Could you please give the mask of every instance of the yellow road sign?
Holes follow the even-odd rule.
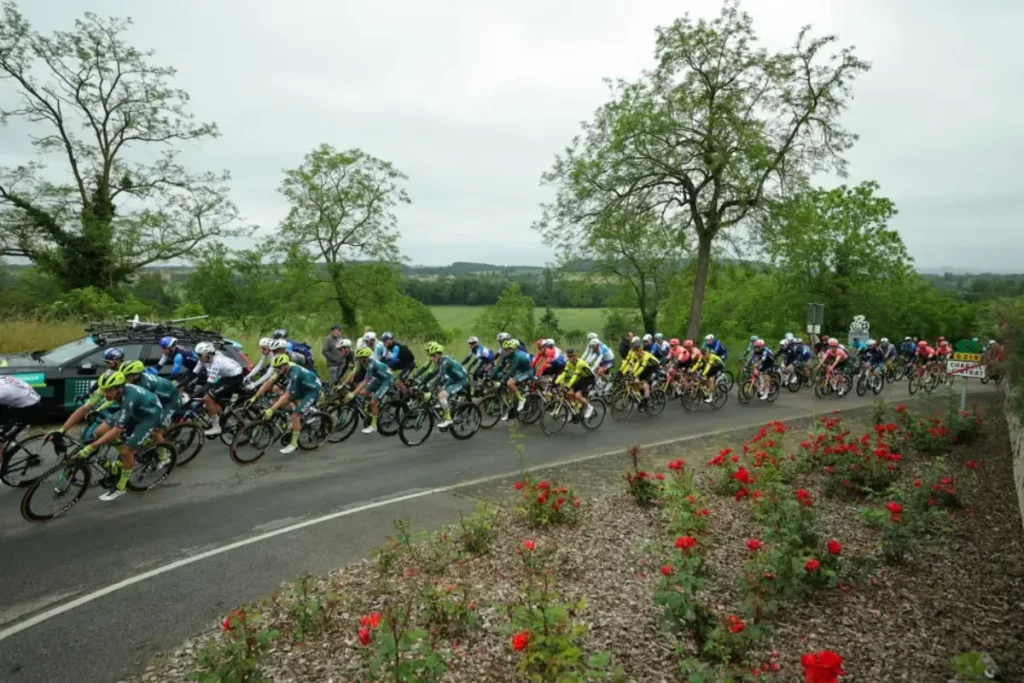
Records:
[[[960,361],[973,362],[977,363],[982,361],[982,354],[972,353],[954,352],[952,355],[952,360]]]

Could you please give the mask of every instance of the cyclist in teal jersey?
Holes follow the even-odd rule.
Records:
[[[291,411],[291,442],[279,451],[283,454],[293,453],[297,448],[301,426],[301,416],[314,406],[320,395],[322,385],[316,373],[291,361],[286,353],[274,357],[272,364],[274,371],[273,380],[262,383],[255,395],[246,403],[250,405],[276,385],[279,379],[287,381],[287,387],[278,399],[264,413],[265,419],[270,419],[275,411],[289,404],[295,404]]]
[[[98,448],[115,441],[123,435],[125,441],[120,447],[120,476],[114,488],[100,496],[100,500],[107,502],[113,501],[125,494],[127,484],[133,472],[135,456],[154,430],[160,427],[163,409],[157,396],[151,392],[138,386],[127,384],[124,373],[116,372],[100,378],[99,386],[108,402],[120,402],[121,407],[115,425],[94,441],[81,449],[75,457],[86,458]],[[158,467],[165,468],[171,459],[166,453],[162,452]]]
[[[377,431],[377,424],[380,402],[391,388],[394,382],[394,377],[386,364],[374,356],[374,352],[368,345],[355,351],[356,360],[365,367],[365,377],[354,390],[347,395],[346,399],[351,400],[357,395],[370,395],[371,424],[361,431],[367,434]]]
[[[443,412],[443,420],[437,427],[444,428],[452,424],[450,407],[448,399],[466,388],[469,384],[469,377],[464,367],[452,357],[445,355],[443,346],[435,342],[428,346],[427,351],[433,361],[437,364],[438,370],[436,375],[428,384],[428,398],[430,393],[439,383],[444,381],[437,396]]]
[[[160,427],[154,430],[154,441],[163,441],[162,431],[170,426],[174,415],[180,407],[180,394],[176,386],[168,379],[145,372],[144,364],[140,361],[129,361],[122,364],[120,371],[125,375],[127,383],[137,385],[155,394],[159,400],[163,410]]]
[[[520,347],[520,342],[515,339],[508,339],[503,342],[502,354],[499,361],[491,371],[491,377],[498,377],[499,381],[506,384],[510,401],[517,400],[516,411],[521,410],[525,405],[525,398],[518,388],[518,383],[527,382],[533,379],[533,368],[531,359]],[[510,416],[506,414],[500,419],[507,420]]]

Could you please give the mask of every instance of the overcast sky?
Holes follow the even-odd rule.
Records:
[[[539,186],[539,177],[607,95],[602,77],[633,78],[652,64],[654,29],[686,11],[709,18],[717,14],[719,2],[669,0],[437,0],[357,1],[182,0],[158,3],[121,0],[32,0],[19,3],[29,20],[40,29],[68,28],[83,11],[134,17],[131,43],[158,51],[155,59],[180,70],[175,84],[190,92],[195,115],[218,123],[224,135],[187,154],[197,168],[230,169],[234,199],[248,220],[273,230],[287,210],[277,190],[283,168],[297,165],[305,153],[323,141],[340,149],[358,147],[395,164],[410,176],[407,188],[413,203],[400,209],[403,251],[416,264],[440,264],[465,259],[505,264],[543,264],[553,256],[529,227],[550,191]],[[901,211],[895,222],[918,266],[1024,271],[1024,231],[1020,225],[1022,189],[1018,164],[1023,155],[1024,57],[1014,46],[1024,22],[1024,2],[1017,0],[846,0],[748,0],[744,5],[768,47],[787,47],[802,24],[811,23],[818,33],[835,32],[875,67],[858,81],[846,125],[862,137],[850,155],[852,182],[876,178]],[[25,153],[25,142],[0,129],[0,151],[8,161]]]

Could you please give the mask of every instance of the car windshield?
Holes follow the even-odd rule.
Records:
[[[85,337],[56,348],[45,353],[39,359],[44,363],[52,365],[63,365],[99,347],[90,337]]]

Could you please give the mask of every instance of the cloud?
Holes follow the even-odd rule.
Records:
[[[267,0],[159,3],[93,0],[89,8],[102,15],[133,16],[132,43],[157,50],[156,59],[179,69],[176,84],[190,92],[196,116],[219,123],[223,137],[184,152],[191,166],[233,171],[233,197],[248,219],[272,231],[287,210],[277,191],[282,168],[297,165],[305,153],[323,141],[340,148],[358,147],[394,163],[410,176],[407,188],[413,203],[399,210],[403,251],[416,263],[438,264],[458,260],[543,264],[554,256],[529,227],[551,191],[538,185],[540,175],[607,96],[603,77],[633,78],[652,65],[654,28],[687,10],[709,18],[719,11],[717,2],[579,0],[502,2],[449,1],[368,3],[346,0],[303,2],[287,6]],[[1016,124],[1024,97],[1015,87],[1024,61],[1013,48],[1015,27],[1024,26],[1024,3],[996,0],[979,3],[934,3],[916,0],[827,3],[810,0],[767,0],[746,3],[768,48],[790,45],[801,24],[813,24],[817,33],[835,33],[875,65],[858,83],[845,121],[862,138],[851,154],[851,182],[876,178],[901,209],[894,222],[920,266],[1015,268],[1024,254],[1024,232],[1017,228],[1022,193],[1015,166],[1024,151],[1024,135]],[[22,3],[23,12],[39,29],[67,28],[82,6],[70,0]],[[3,145],[6,158],[28,154],[27,144],[9,141],[16,128],[8,128]],[[999,249],[976,245],[980,235]]]

